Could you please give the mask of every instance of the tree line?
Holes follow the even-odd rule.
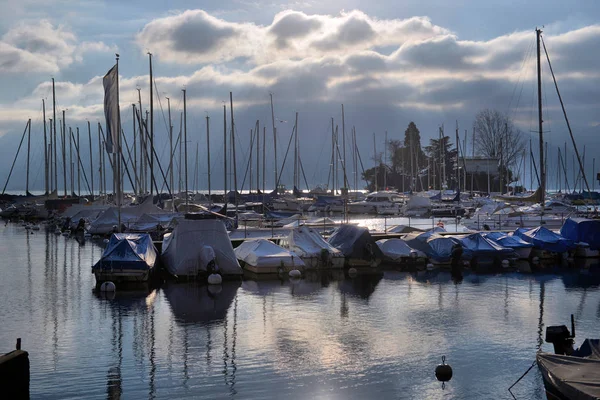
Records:
[[[387,141],[385,151],[374,155],[375,166],[363,172],[363,179],[368,183],[368,191],[383,190],[397,190],[403,192],[448,189],[456,190],[459,186],[463,190],[506,192],[509,183],[519,179],[519,166],[525,151],[525,142],[524,135],[507,115],[497,110],[485,109],[478,112],[474,120],[470,146],[458,140],[458,144],[447,135],[443,126],[439,128],[438,137],[430,139],[428,145],[422,146],[420,132],[415,123],[411,121],[404,132],[404,140],[392,139]],[[497,160],[489,177],[487,172],[465,173],[466,163],[464,159],[465,154]]]

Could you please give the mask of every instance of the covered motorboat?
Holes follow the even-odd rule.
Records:
[[[572,399],[577,400],[600,399],[600,339],[586,339],[578,349],[573,349],[574,335],[575,337],[574,326],[572,316],[572,335],[566,326],[547,326],[545,341],[553,344],[555,354],[539,351],[535,357],[542,376],[548,399]]]
[[[414,233],[408,234],[405,238],[406,243],[412,248],[416,250],[419,250],[426,254],[432,264],[449,264],[451,261],[452,251],[455,245],[460,245],[458,239],[443,236],[437,233],[444,230],[440,228],[421,233]]]
[[[470,261],[472,266],[483,264],[500,264],[503,260],[510,259],[516,259],[517,257],[516,253],[510,248],[505,247],[484,236],[478,232],[459,239],[460,242],[463,248],[463,259]]]
[[[397,264],[403,264],[412,262],[423,261],[427,256],[421,251],[413,249],[402,239],[394,238],[389,239],[381,239],[376,242],[384,257],[385,262]]]
[[[106,281],[119,282],[145,282],[154,271],[157,258],[157,252],[150,236],[146,234],[117,233],[112,235],[103,253],[101,259],[91,268],[98,284]]]
[[[572,240],[577,246],[575,256],[582,257],[596,257],[600,256],[600,220],[580,218],[568,218],[561,229],[560,234],[567,239]]]
[[[545,258],[552,257],[558,254],[564,253],[575,249],[575,245],[573,241],[562,236],[542,226],[540,227],[531,229],[519,228],[513,234],[527,242],[533,244],[536,255],[541,258]]]
[[[295,269],[302,271],[306,266],[302,259],[296,254],[266,239],[254,239],[250,240],[246,240],[235,249],[235,255],[242,264],[246,270],[257,274],[264,273],[270,274],[277,273],[284,271],[288,272]]]
[[[307,267],[318,268],[316,267],[337,268],[342,268],[345,262],[345,258],[341,251],[337,249],[323,239],[319,232],[309,227],[300,227],[292,230],[287,237],[280,242],[281,246],[292,251],[296,254],[303,260]]]
[[[195,277],[208,274],[213,271],[225,276],[238,276],[244,274],[238,262],[224,224],[221,220],[213,219],[201,219],[195,220],[183,219],[174,221],[175,227],[171,233],[165,235],[162,248],[162,258],[169,273],[177,277]]]
[[[500,232],[487,232],[482,235],[504,247],[510,248],[517,254],[518,258],[523,259],[529,259],[533,246],[533,244],[527,242],[521,239],[520,237]]]
[[[328,243],[342,252],[346,259],[346,263],[351,266],[367,266],[376,267],[382,262],[383,255],[367,228],[349,224],[344,224],[337,228],[334,232],[328,239]]]

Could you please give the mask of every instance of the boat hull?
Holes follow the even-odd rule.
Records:
[[[150,275],[150,270],[143,271],[131,269],[119,269],[117,270],[106,270],[94,271],[95,278],[97,283],[100,284],[104,282],[111,281],[116,283],[121,282],[148,282]]]

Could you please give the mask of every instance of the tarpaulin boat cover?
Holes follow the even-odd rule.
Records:
[[[485,237],[479,233],[475,233],[459,239],[459,240],[463,247],[463,257],[466,259],[470,259],[474,257],[494,257],[496,256],[505,258],[506,257],[515,257],[516,255],[512,249],[503,246]]]
[[[600,339],[586,339],[580,348],[571,356],[539,352],[536,357],[538,365],[546,382],[566,398],[576,400],[600,399]]]
[[[88,231],[91,234],[107,234],[113,231],[113,226],[118,226],[119,220],[119,209],[116,207],[110,207],[101,213],[95,220],[91,222]],[[142,205],[121,207],[121,223],[126,225],[130,222],[133,222],[138,219],[144,214],[164,214],[164,211],[152,203],[152,197],[150,196]]]
[[[590,250],[600,250],[600,220],[587,219],[583,218],[568,218],[563,225],[560,232],[562,236],[575,242],[584,242],[590,245]]]
[[[252,266],[269,268],[286,267],[304,268],[305,265],[298,255],[275,244],[265,239],[254,239],[245,241],[235,249],[235,254],[238,259],[243,261],[247,264]]]
[[[147,270],[153,268],[156,260],[157,252],[150,235],[146,234],[119,233],[112,234],[100,260],[93,268],[109,268],[134,269]]]
[[[287,248],[299,256],[305,258],[320,258],[323,250],[327,251],[330,257],[344,257],[340,250],[337,249],[323,239],[319,232],[307,227],[301,227],[292,230],[284,241]]]
[[[405,239],[406,243],[412,248],[421,251],[427,255],[427,257],[439,262],[446,262],[450,261],[453,248],[455,244],[461,244],[458,240],[454,238],[445,237],[436,233],[436,229],[421,233],[412,233],[406,236]]]
[[[406,233],[419,232],[423,232],[423,230],[415,227],[412,227],[404,225],[397,225],[387,230],[388,233]]]
[[[143,214],[137,219],[127,224],[128,230],[135,232],[148,232],[155,231],[159,225],[165,228],[169,227],[173,219],[178,217],[182,217],[182,215],[177,213],[163,213],[159,214]]]
[[[175,227],[172,233],[165,236],[163,242],[162,257],[170,274],[181,276],[196,275],[200,272],[207,272],[206,268],[211,259],[205,259],[207,252],[203,250],[203,246],[210,246],[214,251],[219,272],[223,275],[241,275],[243,272],[237,260],[229,237],[224,224],[221,220],[211,219],[189,220],[174,220]]]
[[[381,259],[383,255],[381,251],[370,234],[367,228],[349,224],[344,224],[335,230],[328,240],[328,243],[342,252],[346,258],[351,258],[367,260]]]
[[[504,233],[500,232],[488,232],[483,234],[483,236],[494,241],[502,246],[509,248],[515,249],[524,248],[529,248],[533,247],[533,244],[527,242],[517,236],[512,235],[508,235]]]
[[[425,257],[426,255],[421,251],[412,249],[404,240],[396,238],[392,238],[390,239],[381,239],[376,242],[385,257],[394,261],[398,261],[402,258],[410,258],[412,253],[416,253],[417,257]]]
[[[561,253],[575,248],[574,241],[565,238],[559,234],[553,232],[542,226],[540,227],[531,229],[523,228],[519,228],[515,230],[514,234],[525,241],[533,244],[536,248],[553,252]]]

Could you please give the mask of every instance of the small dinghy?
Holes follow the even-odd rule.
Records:
[[[112,235],[103,253],[101,259],[91,268],[98,284],[106,281],[119,282],[145,282],[154,271],[157,258],[157,252],[150,235],[146,234],[117,233]]]
[[[342,268],[345,261],[345,257],[339,250],[327,243],[317,231],[311,228],[306,227],[294,228],[287,237],[283,239],[280,244],[285,248],[295,253],[303,260],[307,267],[314,268],[322,267],[329,268]]]
[[[572,334],[565,325],[547,327],[545,341],[554,344],[554,354],[541,351],[537,353],[536,360],[542,376],[548,399],[563,399],[588,400],[600,398],[600,339],[586,339],[578,350],[573,348],[575,329],[572,315]]]
[[[423,252],[411,248],[404,240],[396,238],[391,239],[381,239],[376,242],[384,257],[384,262],[395,264],[407,264],[413,262],[422,261],[428,257]]]
[[[279,273],[283,271],[288,272],[295,270],[304,270],[305,264],[299,256],[293,252],[285,249],[265,239],[253,239],[245,241],[234,250],[236,256],[246,270],[258,274],[264,273],[267,274]]]

